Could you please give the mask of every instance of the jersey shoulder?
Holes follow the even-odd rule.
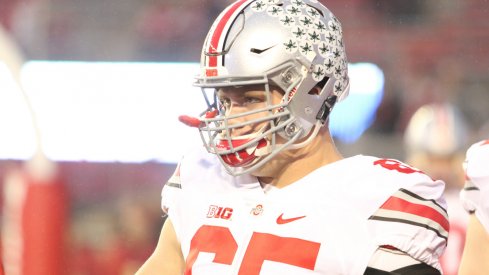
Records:
[[[395,159],[389,158],[381,158],[369,156],[358,156],[350,158],[339,170],[342,175],[343,181],[357,189],[362,190],[368,194],[373,193],[383,197],[388,196],[401,189],[411,190],[414,193],[420,193],[429,196],[441,196],[445,187],[444,182],[440,181],[435,181],[421,170]]]
[[[369,227],[378,246],[391,246],[408,254],[412,257],[436,268],[440,269],[438,258],[442,255],[447,243],[449,229],[449,225],[446,202],[443,194],[445,187],[444,182],[433,180],[420,170],[395,159],[375,159],[374,164],[381,170],[377,172],[384,174],[381,181],[397,181],[397,189],[385,197],[383,202],[369,218]],[[383,169],[388,171],[379,172]]]
[[[411,190],[414,193],[426,193],[426,196],[437,197],[442,195],[444,188],[444,182],[436,182],[420,170],[410,166],[398,160],[359,155],[358,156],[350,157],[325,166],[315,171],[302,180],[312,186],[304,192],[312,192],[320,196],[328,195],[339,202],[344,201],[344,198],[348,198],[349,203],[362,208],[369,216],[375,211],[393,194],[401,189]]]
[[[199,187],[197,183],[198,177],[209,177],[209,173],[215,165],[212,158],[204,154],[203,150],[193,149],[185,154],[180,160],[171,176],[164,185],[161,194],[162,198],[161,203],[161,207],[166,214],[171,207],[175,208],[179,196],[181,196],[182,190],[192,189],[195,187]]]
[[[438,259],[443,252],[446,245],[449,227],[445,200],[443,196],[445,185],[442,181],[435,181],[422,171],[395,159],[360,155],[344,159],[324,167],[316,172],[314,176],[310,178],[314,193],[307,198],[321,200],[328,196],[328,205],[335,205],[335,209],[341,209],[344,216],[359,218],[358,223],[366,226],[371,241],[370,245],[377,247],[390,246],[402,251],[414,258],[435,268],[440,268]]]
[[[233,192],[243,186],[250,185],[259,185],[255,177],[246,175],[234,177],[227,173],[217,158],[213,155],[209,153],[202,148],[190,151],[182,157],[180,161],[177,165],[175,171],[165,184],[162,191],[162,209],[166,212],[171,204],[175,205],[176,200],[184,193],[194,193],[209,192],[214,193],[229,192]]]

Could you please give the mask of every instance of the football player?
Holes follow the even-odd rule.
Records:
[[[466,182],[464,187],[460,194],[466,210],[471,213],[468,226],[465,245],[459,272],[460,275],[471,274],[469,275],[485,274],[489,274],[489,179],[489,140],[484,140],[474,144],[467,150],[464,168],[466,175]]]
[[[337,151],[328,128],[328,117],[334,106],[347,96],[350,82],[347,69],[347,61],[340,22],[329,10],[316,0],[239,0],[226,8],[215,21],[208,34],[203,47],[200,73],[195,84],[201,87],[209,107],[200,117],[181,116],[180,120],[200,133],[205,147],[185,155],[162,192],[162,207],[168,214],[155,252],[139,270],[137,274],[296,274],[440,274],[439,257],[445,249],[449,226],[443,196],[444,182],[433,180],[421,171],[396,160],[361,155],[345,158]]]

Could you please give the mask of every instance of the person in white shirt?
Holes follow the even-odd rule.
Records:
[[[464,166],[466,177],[466,182],[464,188],[460,191],[460,196],[466,210],[471,214],[467,230],[465,246],[459,271],[459,275],[466,275],[489,274],[489,139],[474,143],[467,151]]]
[[[335,104],[347,96],[350,83],[340,21],[328,9],[316,0],[239,0],[227,7],[214,22],[204,43],[201,61],[201,72],[194,85],[201,86],[209,107],[200,117],[181,116],[180,120],[200,133],[204,146],[185,155],[162,191],[162,208],[168,214],[156,250],[136,274],[207,274],[218,275],[247,274],[390,274],[441,274],[439,258],[445,249],[449,226],[443,194],[444,182],[433,180],[421,171],[396,160],[361,155],[345,158],[338,152],[328,129],[328,117]]]

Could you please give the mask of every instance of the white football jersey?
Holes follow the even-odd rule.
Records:
[[[450,230],[447,246],[440,260],[441,266],[445,275],[457,275],[463,253],[466,236],[466,230],[469,216],[462,203],[459,197],[460,189],[451,189],[445,190],[444,196],[448,206],[447,211],[449,216]]]
[[[464,187],[460,194],[463,203],[466,210],[470,212],[475,212],[475,214],[488,233],[489,231],[489,140],[484,140],[474,144],[467,150],[466,157],[464,164],[464,168],[466,176],[466,182]]]
[[[177,234],[186,263],[185,274],[202,275],[251,275],[292,274],[296,275],[317,274],[363,274],[375,250],[380,246],[393,246],[417,259],[439,269],[438,259],[445,247],[449,229],[445,202],[443,198],[444,182],[432,180],[423,173],[396,160],[359,156],[344,159],[322,167],[296,182],[284,188],[262,188],[256,178],[248,176],[233,177],[227,174],[213,155],[207,153],[184,157],[175,173],[163,189],[162,206],[168,213]]]

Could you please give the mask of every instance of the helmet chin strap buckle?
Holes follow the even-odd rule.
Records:
[[[337,101],[337,97],[336,95],[332,95],[328,97],[327,97],[325,101],[323,103],[317,115],[316,114],[316,119],[321,121],[322,124],[324,124],[332,110]]]

